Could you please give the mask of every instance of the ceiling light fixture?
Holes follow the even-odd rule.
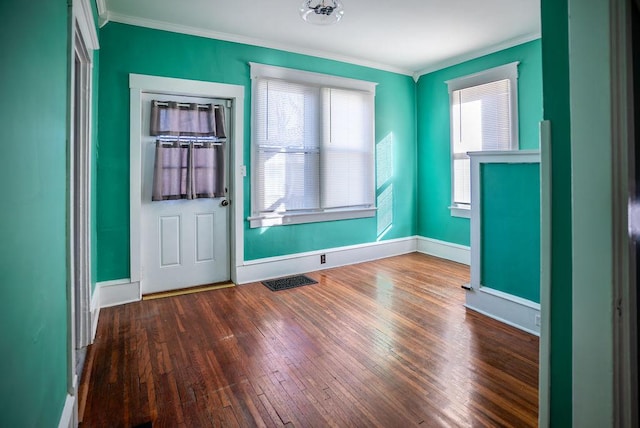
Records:
[[[338,0],[305,0],[300,7],[299,13],[304,21],[318,25],[327,25],[334,24],[340,21],[344,13],[342,2]]]

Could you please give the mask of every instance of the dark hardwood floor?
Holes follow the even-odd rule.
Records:
[[[232,288],[135,303],[101,310],[96,343],[90,347],[80,388],[80,427],[132,427],[152,421],[154,427],[259,427],[284,426],[311,427],[506,426],[521,427],[537,425],[538,338],[463,308],[464,292],[459,286],[468,280],[469,267],[416,253],[308,274],[319,283],[274,293],[258,282]]]

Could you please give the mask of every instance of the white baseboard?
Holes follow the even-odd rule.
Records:
[[[96,284],[94,289],[92,295],[90,306],[91,318],[91,338],[90,343],[93,343],[95,340],[101,305],[100,300],[101,292],[101,288],[99,284]]]
[[[132,282],[128,279],[124,279],[122,280],[116,280],[97,283],[96,288],[101,290],[97,291],[99,295],[99,307],[104,308],[138,301],[141,299],[140,282]]]
[[[360,263],[414,252],[418,252],[469,265],[470,261],[470,251],[469,247],[428,238],[410,237],[351,246],[339,247],[315,251],[248,261],[237,267],[237,283],[242,284],[348,265]],[[484,287],[467,292],[466,307],[500,321],[536,335],[540,336],[540,326],[535,323],[540,314],[540,304]],[[124,279],[97,283],[91,303],[93,336],[94,338],[100,309],[107,307],[139,301],[141,297],[140,283]],[[320,257],[323,253],[326,257],[326,263],[320,264]]]
[[[78,426],[78,411],[77,407],[78,405],[77,400],[75,395],[67,395],[66,398],[65,403],[60,419],[59,423],[58,428],[73,428]]]
[[[375,260],[418,251],[422,253],[465,264],[469,264],[469,247],[428,238],[413,236],[409,237],[342,247],[338,247],[303,253],[246,261],[241,265],[236,267],[236,283],[241,284],[260,281],[283,276],[292,275]],[[97,304],[92,301],[92,310],[112,306],[138,301],[142,298],[139,282],[132,282],[128,279],[97,283],[94,295]],[[326,257],[326,263],[320,264],[320,257],[323,253]]]
[[[409,253],[416,251],[416,241],[415,237],[404,238],[358,245],[341,247],[277,257],[266,258],[244,262],[242,266],[237,266],[237,283],[241,284],[260,281],[278,277],[298,274],[374,260]],[[326,263],[320,264],[320,258],[322,254],[326,254]]]
[[[481,287],[478,289],[467,290],[465,307],[522,330],[540,337],[540,304],[508,294],[500,291],[485,287]]]
[[[429,238],[421,237],[417,237],[417,251],[426,254],[468,265],[470,265],[470,247]]]

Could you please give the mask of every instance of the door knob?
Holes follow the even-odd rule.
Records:
[[[224,208],[225,207],[229,205],[229,201],[227,199],[223,199],[221,202],[221,204]]]

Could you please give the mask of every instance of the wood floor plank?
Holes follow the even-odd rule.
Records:
[[[417,253],[307,274],[319,283],[274,293],[259,283],[147,301],[102,309],[95,345],[90,346],[80,388],[80,427],[132,427],[150,421],[154,427],[285,427],[373,427],[537,426],[538,338],[464,308],[464,291],[459,286],[469,280],[469,267]]]

